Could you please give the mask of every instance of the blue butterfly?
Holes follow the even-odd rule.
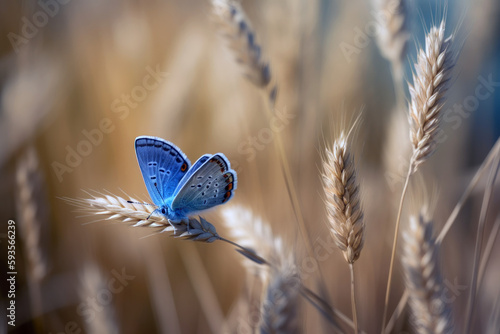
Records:
[[[237,184],[236,172],[230,168],[230,162],[221,152],[213,155],[207,154],[200,157],[192,167],[189,160],[183,152],[173,144],[158,137],[146,136],[140,136],[135,139],[135,147],[137,159],[150,197],[161,213],[167,218],[175,222],[185,219],[189,216],[201,211],[206,210],[221,204],[225,203],[233,197]]]

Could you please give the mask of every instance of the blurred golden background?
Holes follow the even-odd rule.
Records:
[[[366,227],[366,243],[355,270],[360,328],[369,333],[379,332],[397,206],[409,148],[405,101],[398,107],[390,64],[381,54],[372,29],[377,17],[371,1],[268,0],[242,1],[278,88],[273,127],[266,116],[267,100],[247,79],[213,20],[210,1],[44,0],[0,2],[0,119],[1,217],[1,263],[7,273],[7,220],[16,221],[16,327],[8,326],[4,316],[0,324],[13,333],[246,333],[258,324],[258,299],[248,298],[256,283],[245,273],[241,255],[224,242],[198,243],[169,237],[167,233],[149,236],[153,231],[101,220],[95,215],[77,212],[60,197],[84,198],[101,193],[135,197],[150,202],[135,156],[134,138],[141,135],[159,136],[178,145],[192,162],[205,153],[224,152],[238,174],[238,190],[227,206],[242,205],[271,225],[274,234],[281,237],[296,258],[298,268],[309,266],[303,240],[289,196],[275,145],[276,135],[282,139],[310,241],[315,249],[327,243],[327,256],[304,282],[350,318],[349,272],[341,253],[332,244],[326,218],[321,177],[323,152],[337,134],[362,114],[354,142]],[[499,3],[493,0],[443,2],[430,0],[410,2],[406,15],[409,40],[403,62],[404,78],[411,81],[412,64],[430,26],[446,14],[448,34],[458,29],[457,45],[461,52],[444,108],[451,111],[437,153],[422,167],[423,183],[437,194],[433,197],[435,232],[439,231],[479,166],[500,134]],[[453,285],[453,310],[459,331],[467,300],[477,223],[486,182],[483,176],[441,247],[443,277]],[[476,332],[491,330],[491,313],[499,307],[497,244],[478,291],[473,323]],[[301,299],[299,317],[300,333],[334,332],[332,328],[310,304]],[[388,314],[395,308],[405,287],[401,266],[397,260]],[[223,237],[230,237],[219,207],[203,215]],[[493,193],[485,231],[487,237],[498,215],[498,193]],[[411,332],[407,314],[398,320],[393,332]],[[477,87],[485,81],[493,82],[484,98],[477,97]],[[6,282],[3,278],[2,309],[8,306]],[[454,105],[471,106],[463,112],[453,111]],[[317,281],[322,280],[328,291],[317,291]]]

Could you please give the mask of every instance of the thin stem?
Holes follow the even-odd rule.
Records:
[[[355,291],[354,278],[354,274],[353,263],[349,263],[350,272],[351,276],[351,302],[353,318],[354,326],[354,334],[358,334],[358,324],[356,306]]]
[[[409,298],[409,294],[408,289],[405,289],[403,295],[400,300],[387,325],[385,329],[385,333],[388,334],[391,332],[397,320],[404,310],[408,299]]]
[[[399,61],[395,62],[392,62],[392,69],[391,73],[392,75],[395,92],[396,100],[396,104],[399,111],[404,110],[405,106],[405,94],[404,90],[403,69],[403,64]]]
[[[475,302],[477,279],[477,272],[482,245],[484,228],[490,203],[491,196],[493,192],[494,186],[498,172],[500,159],[500,154],[495,160],[495,162],[492,166],[485,191],[481,208],[475,245],[474,258],[471,282],[471,287],[469,293],[465,324],[465,333],[469,333],[471,328],[471,321],[473,313],[473,307]]]
[[[500,229],[500,214],[496,219],[493,227],[489,235],[487,243],[485,247],[483,256],[480,263],[478,275],[478,282],[476,292],[477,293],[481,284],[484,274],[486,270],[486,265],[487,265],[495,243],[498,233]]]
[[[392,282],[392,276],[394,263],[399,231],[400,222],[403,205],[406,194],[408,187],[410,177],[412,172],[412,167],[413,163],[411,160],[408,170],[399,205],[398,213],[397,215],[395,231],[393,241],[390,265],[385,297],[383,317],[382,324],[382,329],[381,333],[384,333],[385,323],[387,315],[391,284]]]

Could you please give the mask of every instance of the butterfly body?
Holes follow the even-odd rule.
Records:
[[[211,208],[224,203],[231,199],[237,186],[237,179],[236,172],[230,168],[230,162],[221,152],[213,155],[206,154],[199,158],[192,167],[190,161],[182,151],[173,144],[160,138],[148,136],[136,137],[135,144],[136,155],[149,194],[154,203],[158,207],[158,211],[171,221],[180,221],[194,214]]]

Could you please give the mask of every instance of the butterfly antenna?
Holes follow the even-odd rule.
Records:
[[[150,213],[146,220],[149,220],[153,213],[158,210],[158,206],[153,204],[145,203],[140,203],[129,201],[126,202],[133,203],[147,205],[152,205],[157,207],[154,211]],[[159,191],[156,181],[154,184],[155,188],[157,191],[159,195],[163,202],[165,202],[164,201],[163,197]]]
[[[137,204],[151,206],[157,206],[154,204],[148,203],[134,202],[136,201],[127,200],[127,203],[133,204]]]
[[[157,184],[155,181],[154,185],[159,195],[163,202],[164,202],[164,199],[162,195],[159,191],[158,186],[157,188]]]

